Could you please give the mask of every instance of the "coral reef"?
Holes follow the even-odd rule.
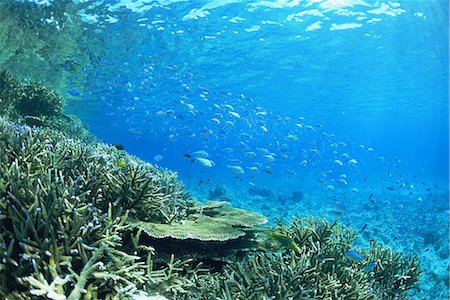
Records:
[[[72,137],[88,142],[94,142],[97,140],[78,119],[66,115],[62,113],[62,108],[64,101],[60,94],[42,83],[34,82],[20,82],[6,70],[0,70],[0,115],[17,123],[21,123],[33,126],[51,128],[65,133]]]
[[[363,260],[357,262],[347,258],[344,254],[350,249],[356,233],[338,223],[331,224],[324,220],[309,218],[295,218],[289,227],[280,223],[275,230],[291,237],[301,248],[297,251],[280,248],[278,252],[268,239],[268,249],[264,252],[247,256],[243,261],[226,266],[224,273],[215,278],[222,292],[213,291],[210,295],[222,299],[341,299],[400,299],[407,298],[405,291],[417,287],[419,275],[421,271],[416,257],[402,258],[402,254],[379,246],[375,243],[371,244],[369,249],[361,252],[364,256]],[[376,262],[376,267],[366,268],[372,262]]]
[[[372,243],[367,250],[358,250],[365,259],[356,261],[347,258],[345,254],[351,247],[357,233],[339,223],[330,224],[322,219],[295,219],[290,226],[280,223],[272,231],[294,243],[298,247],[288,247],[261,225],[267,221],[262,215],[229,206],[229,202],[221,201],[199,202],[188,194],[174,172],[155,167],[111,146],[93,142],[87,143],[72,137],[66,132],[46,127],[31,127],[0,119],[0,190],[0,269],[4,275],[0,284],[0,297],[8,299],[25,299],[39,296],[48,299],[104,299],[146,297],[162,295],[171,299],[261,299],[265,297],[284,299],[305,297],[343,299],[400,299],[408,297],[407,291],[416,287],[421,270],[415,257],[405,258],[399,253]]]
[[[128,215],[119,207],[113,208],[110,202],[107,210],[103,211],[92,205],[89,187],[83,185],[80,177],[70,177],[67,166],[70,162],[70,155],[82,150],[79,142],[67,139],[60,133],[44,129],[40,130],[21,125],[14,125],[1,119],[0,128],[1,160],[0,173],[1,182],[0,186],[2,239],[2,266],[5,276],[1,291],[3,298],[12,293],[29,291],[29,295],[45,295],[50,299],[79,299],[81,293],[94,299],[109,294],[124,294],[136,288],[140,282],[144,282],[144,268],[137,257],[122,251],[122,236],[128,226],[124,223]]]
[[[33,82],[23,86],[22,91],[19,93],[21,94],[15,106],[18,111],[21,115],[28,116],[50,116],[60,114],[63,102],[62,97],[54,91],[38,83]]]
[[[175,173],[156,168],[118,150],[103,144],[85,144],[75,139],[67,138],[63,132],[47,128],[31,128],[25,125],[19,125],[0,119],[0,147],[5,150],[0,153],[1,245],[1,269],[7,274],[0,288],[2,297],[14,297],[11,295],[43,295],[50,299],[78,299],[82,293],[86,299],[93,299],[129,295],[152,284],[153,273],[158,274],[171,267],[159,264],[157,271],[152,269],[153,248],[149,245],[139,245],[140,231],[133,231],[132,220],[150,220],[154,223],[169,224],[181,223],[189,215],[204,216],[206,228],[219,220],[245,211],[227,208],[222,212],[216,212],[227,203],[210,203],[203,206],[190,197],[176,177]],[[248,212],[249,217],[240,221],[221,221],[228,230],[233,230],[233,225],[252,226],[265,220],[261,215]],[[198,230],[200,226],[194,226],[183,230]],[[126,161],[125,165],[118,165],[118,161]]]

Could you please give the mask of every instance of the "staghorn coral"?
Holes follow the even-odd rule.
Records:
[[[85,142],[96,142],[96,139],[79,120],[73,117],[62,114],[63,98],[55,91],[38,82],[29,82],[21,83],[13,76],[8,72],[4,70],[0,70],[0,114],[4,117],[18,123],[26,124],[30,126],[45,127],[64,132],[68,136],[82,140]]]
[[[377,244],[376,241],[371,241],[370,248],[363,252],[367,260],[376,263],[375,267],[370,271],[370,276],[376,283],[376,289],[378,292],[378,296],[383,299],[397,299],[399,294],[403,294],[407,290],[418,288],[418,279],[422,272],[417,255],[405,257],[401,252],[396,252],[387,247],[383,247]]]
[[[167,261],[158,264],[158,268],[153,270],[153,248],[139,243],[140,231],[133,235],[128,215],[168,226],[184,221],[187,215],[198,216],[201,205],[188,195],[174,173],[156,168],[118,150],[103,144],[85,144],[75,139],[68,138],[65,133],[49,128],[31,128],[25,125],[19,125],[0,119],[0,177],[1,263],[0,268],[8,274],[0,286],[1,295],[44,296],[50,299],[76,299],[82,296],[87,299],[93,299],[124,296],[147,290],[152,284],[149,280],[162,272],[169,272],[170,266]],[[216,209],[221,208],[227,203],[217,204],[209,203],[204,212],[212,213]],[[185,282],[187,273],[175,275]],[[118,166],[117,161],[126,160],[125,166]],[[210,220],[211,216],[199,215],[203,218]],[[236,229],[239,235],[244,234],[240,229]],[[224,223],[228,230],[233,227]],[[173,277],[166,275],[166,281]]]
[[[78,141],[65,138],[62,133],[48,129],[34,129],[0,120],[0,162],[1,244],[2,272],[6,275],[0,286],[1,294],[5,296],[17,293],[27,295],[43,295],[50,299],[79,299],[82,295],[88,299],[93,299],[132,294],[148,280],[144,275],[146,262],[132,253],[122,241],[129,233],[129,226],[126,222],[128,215],[120,206],[113,206],[113,201],[106,203],[97,189],[93,195],[91,188],[96,187],[96,182],[82,179],[81,172],[90,173],[82,167],[104,166],[87,154],[94,152],[95,147],[82,144]],[[78,168],[71,167],[80,162]],[[102,203],[97,207],[92,203]]]
[[[257,225],[267,221],[262,215],[230,207],[227,202],[213,201],[201,204],[188,194],[173,172],[157,168],[112,147],[96,143],[86,144],[77,139],[68,138],[67,133],[49,128],[33,128],[8,122],[0,118],[0,183],[0,269],[4,275],[0,283],[0,297],[19,299],[42,297],[49,299],[102,299],[148,297],[156,293],[173,299],[280,299],[316,298],[325,299],[407,299],[407,291],[416,287],[421,270],[415,257],[403,258],[401,254],[372,243],[368,249],[359,251],[364,257],[364,261],[351,261],[343,255],[351,248],[357,233],[337,222],[330,224],[326,220],[309,218],[295,218],[289,226],[279,223],[274,232],[292,239],[299,247],[294,251],[263,233],[265,229]],[[226,239],[216,236],[210,231],[216,225],[236,235]],[[365,266],[376,261],[376,266],[368,271]]]
[[[215,277],[216,283],[220,285],[220,289],[211,292],[208,296],[218,299],[334,299],[407,299],[407,294],[403,292],[416,287],[421,271],[416,258],[403,259],[400,253],[396,253],[372,243],[364,261],[351,261],[345,257],[344,253],[348,250],[356,236],[354,231],[337,223],[330,224],[325,220],[309,218],[295,218],[289,227],[279,223],[275,231],[281,232],[291,237],[300,247],[300,251],[293,251],[281,248],[267,239],[267,251],[256,254],[251,254],[241,261],[227,266],[222,274]],[[379,268],[369,271],[364,268],[367,263],[374,260],[379,262]]]

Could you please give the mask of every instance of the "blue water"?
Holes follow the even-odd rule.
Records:
[[[448,297],[448,186],[449,146],[448,1],[363,1],[359,0],[261,1],[120,1],[78,3],[79,15],[86,21],[85,31],[94,37],[91,47],[98,48],[101,54],[95,63],[85,67],[83,76],[76,75],[67,83],[65,111],[80,117],[97,137],[106,142],[123,144],[127,151],[145,160],[176,171],[191,192],[203,201],[215,195],[211,191],[218,185],[227,191],[221,196],[237,206],[260,211],[270,218],[312,214],[333,218],[333,199],[344,201],[348,207],[341,220],[358,230],[368,223],[360,243],[375,239],[406,252],[420,254],[425,271],[418,299],[444,299]],[[211,167],[203,165],[194,152],[200,150],[207,151]],[[262,197],[265,188],[273,193]]]

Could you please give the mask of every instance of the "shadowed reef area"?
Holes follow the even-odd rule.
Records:
[[[0,270],[2,274],[0,285],[0,299],[287,299],[408,299],[408,291],[417,287],[421,270],[417,257],[407,257],[373,242],[364,249],[353,248],[352,244],[357,235],[355,231],[339,223],[315,218],[296,218],[289,224],[280,223],[273,228],[265,227],[266,218],[260,214],[232,207],[225,201],[200,202],[188,193],[174,172],[156,167],[112,146],[98,142],[79,121],[62,113],[62,96],[38,82],[20,82],[3,70],[0,74],[0,188]]]

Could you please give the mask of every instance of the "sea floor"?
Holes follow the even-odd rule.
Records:
[[[265,187],[258,187],[238,188],[231,183],[230,185],[199,185],[187,186],[199,200],[224,199],[230,201],[233,206],[260,212],[269,218],[269,226],[275,224],[280,218],[287,223],[292,216],[323,216],[330,220],[339,218],[341,222],[352,227],[360,233],[356,242],[358,247],[365,248],[371,239],[407,254],[417,254],[420,259],[423,272],[421,279],[420,290],[411,292],[411,299],[449,299],[449,192],[447,187],[443,188],[435,186],[411,193],[403,191],[386,191],[381,188],[372,187],[370,192],[344,193],[339,194],[312,188],[298,188],[286,186],[276,189]]]

